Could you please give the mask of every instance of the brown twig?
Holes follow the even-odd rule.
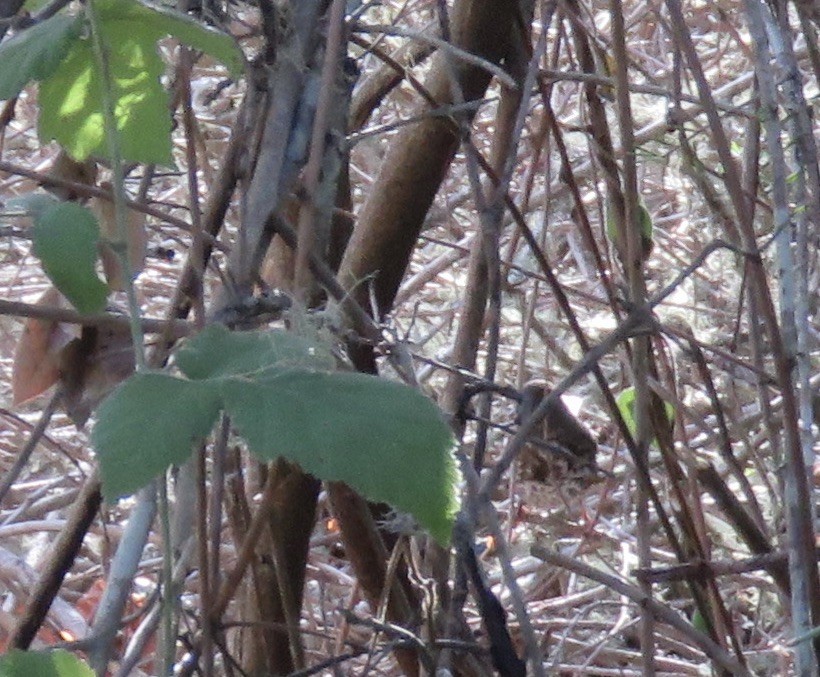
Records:
[[[82,545],[86,534],[100,507],[102,500],[100,480],[97,471],[87,478],[79,495],[75,500],[65,525],[52,548],[45,567],[40,574],[29,599],[25,614],[21,617],[9,645],[19,649],[28,649],[44,620],[48,611],[76,557]]]
[[[693,644],[698,647],[721,668],[736,677],[751,677],[749,670],[740,663],[709,637],[686,621],[675,611],[667,606],[658,602],[637,587],[568,556],[557,553],[539,545],[535,545],[530,549],[531,554],[548,563],[573,572],[602,584],[619,594],[627,597],[641,608],[652,614],[655,619],[672,627],[681,633]]]
[[[70,309],[51,307],[4,300],[0,299],[0,315],[4,315],[33,318],[91,327],[114,326],[128,329],[129,320],[126,316],[112,313],[103,313],[88,315],[84,315]],[[174,338],[181,338],[190,334],[194,331],[194,327],[188,322],[184,320],[165,320],[157,318],[140,318],[141,326],[146,333],[157,334],[167,332]]]

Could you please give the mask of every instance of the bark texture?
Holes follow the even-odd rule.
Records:
[[[444,117],[430,117],[401,131],[385,157],[381,170],[363,207],[340,267],[340,276],[343,283],[364,306],[368,307],[368,284],[373,286],[380,315],[390,310],[425,218],[458,147],[460,138],[458,124]],[[497,64],[508,54],[518,3],[512,0],[490,3],[477,0],[462,0],[456,3],[451,16],[452,42],[457,46]],[[425,86],[436,106],[455,103],[454,92],[459,90],[465,101],[481,99],[492,77],[486,69],[460,61],[455,56],[438,52]],[[415,113],[420,114],[431,106],[427,101]],[[455,87],[450,76],[451,72],[457,80]],[[372,283],[361,282],[373,275]]]

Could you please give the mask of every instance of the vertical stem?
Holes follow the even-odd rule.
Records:
[[[309,156],[304,172],[303,185],[306,198],[300,213],[294,280],[294,287],[300,295],[304,292],[306,299],[310,294],[312,275],[309,268],[309,256],[316,248],[316,210],[315,201],[319,184],[323,157],[326,151],[326,138],[331,119],[330,108],[334,104],[332,98],[336,92],[337,76],[340,69],[340,60],[344,56],[342,48],[345,43],[344,28],[345,0],[334,0],[328,16],[328,35],[321,79],[321,85],[316,112],[313,123]],[[317,252],[320,256],[324,256],[324,252]]]
[[[180,93],[186,142],[186,159],[190,216],[191,214],[192,240],[190,254],[190,259],[198,264],[204,261],[204,246],[198,177],[198,164],[195,144],[196,122],[191,99],[190,79],[193,62],[191,50],[184,46],[181,50],[179,66],[177,70],[177,85],[180,89]],[[202,287],[204,274],[203,266],[192,267],[194,289],[191,295],[196,327],[201,328],[205,323]]]
[[[777,87],[771,67],[770,38],[778,39],[778,32],[768,9],[754,0],[747,0],[746,7],[757,52],[756,71],[760,90],[761,110],[772,167],[772,193],[775,221],[775,240],[780,282],[780,323],[782,335],[783,350],[790,364],[797,363],[798,343],[795,302],[799,298],[792,247],[792,217],[787,179],[790,173],[781,143],[783,127],[779,119],[779,108],[777,100]],[[790,562],[793,582],[792,589],[792,614],[795,634],[799,637],[805,636],[813,626],[811,604],[807,602],[807,572],[795,552]],[[802,510],[813,516],[814,512],[812,502],[799,500],[800,489],[793,473],[787,473],[784,480],[788,523],[797,527],[794,512],[788,508],[799,501]],[[811,641],[802,640],[795,647],[798,674],[816,674],[817,661]],[[793,437],[793,445],[798,447],[800,438],[799,433]],[[803,457],[804,471],[808,459]],[[808,565],[817,570],[809,560]],[[802,456],[802,451],[793,455]]]
[[[162,590],[162,639],[161,646],[162,676],[171,675],[175,658],[176,634],[174,630],[174,605],[173,600],[175,596],[173,588],[173,554],[171,545],[172,539],[171,534],[169,502],[167,488],[167,479],[164,473],[156,482],[158,489],[159,509],[163,548],[162,577],[163,581]]]
[[[139,322],[139,305],[133,283],[133,273],[128,255],[128,231],[126,211],[126,198],[123,182],[124,178],[123,161],[116,121],[114,105],[114,89],[108,56],[109,47],[104,40],[100,18],[96,9],[95,0],[89,0],[84,4],[86,14],[91,30],[93,50],[102,78],[101,92],[102,96],[104,125],[112,171],[112,179],[116,226],[118,242],[112,243],[112,248],[120,260],[128,302],[131,334],[137,370],[145,369],[145,356],[142,327]]]
[[[114,105],[114,88],[108,55],[110,49],[103,36],[101,20],[94,0],[88,0],[83,7],[91,30],[93,50],[102,78],[101,92],[102,96],[104,125],[111,164],[117,238],[118,242],[111,244],[120,261],[128,302],[131,335],[137,371],[143,371],[146,367],[143,333],[139,318],[139,309],[128,252],[128,230],[125,205],[123,158],[121,151]],[[170,540],[169,516],[165,478],[161,477],[157,482],[160,493],[160,510],[166,546],[163,556],[164,606],[166,649],[163,653],[164,674],[168,674],[173,662],[175,639],[172,635],[173,609],[170,600],[172,581],[172,555],[169,548]],[[156,499],[154,491],[144,490],[142,494],[143,502],[143,512],[152,516]],[[125,596],[111,601],[117,606],[111,610],[122,614]],[[103,668],[105,653],[99,653],[97,669]],[[148,538],[147,529],[134,531],[144,540]],[[117,555],[122,555],[123,545],[121,542]],[[138,548],[132,544],[135,550],[142,551],[142,545]],[[136,516],[132,515],[129,526]],[[144,520],[139,520],[141,526]]]
[[[210,616],[210,611],[213,601],[213,581],[211,577],[212,570],[210,564],[208,530],[208,502],[206,456],[204,447],[195,452],[194,460],[196,476],[197,498],[197,539],[199,566],[201,615],[203,627],[202,634],[202,662],[201,669],[204,677],[212,677],[214,668],[213,653],[213,627]],[[218,545],[212,554],[214,559],[218,559],[219,552]]]
[[[609,0],[612,25],[618,121],[623,151],[624,236],[626,257],[623,262],[628,278],[631,304],[640,305],[646,303],[646,288],[643,272],[643,266],[641,221],[638,217],[638,194],[633,125],[628,85],[625,27],[621,0]],[[634,338],[632,355],[633,381],[636,394],[635,413],[637,432],[636,438],[637,454],[647,463],[650,437],[650,391],[648,387],[650,342],[647,336]],[[651,567],[649,497],[639,482],[637,496],[638,557],[640,567]],[[655,674],[654,649],[654,617],[645,607],[642,611],[641,646],[643,658],[643,675],[650,676]],[[652,591],[651,582],[642,582],[643,593],[651,597]]]
[[[797,636],[804,636],[802,629],[811,627],[813,621],[820,617],[820,588],[814,551],[814,528],[805,506],[809,503],[808,473],[800,444],[797,403],[792,376],[792,363],[784,342],[763,263],[758,251],[748,201],[743,191],[738,169],[735,162],[701,63],[685,22],[680,0],[666,0],[672,26],[696,83],[701,100],[712,134],[712,140],[725,172],[725,181],[737,217],[736,222],[723,224],[733,243],[741,242],[747,257],[751,293],[756,295],[769,340],[778,385],[783,399],[783,428],[786,486],[785,496],[790,556],[790,571],[792,582],[793,622]],[[815,674],[814,659],[803,646],[797,652],[800,674]],[[761,6],[750,0],[745,4],[751,21],[761,21],[753,15]],[[755,45],[763,48],[765,39],[765,34],[755,33]],[[759,62],[766,63],[766,59],[761,57]]]

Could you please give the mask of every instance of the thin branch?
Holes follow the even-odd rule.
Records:
[[[106,313],[83,315],[72,309],[42,306],[0,299],[0,315],[6,315],[20,317],[26,317],[91,327],[113,326],[122,328],[126,328],[130,325],[128,317],[120,314]],[[184,320],[165,320],[157,318],[138,318],[144,332],[150,334],[156,334],[167,332],[174,338],[181,338],[191,334],[195,329],[193,324]]]
[[[443,39],[416,31],[402,28],[396,26],[377,24],[367,25],[356,21],[352,26],[352,30],[359,33],[388,35],[408,38],[425,43],[445,52],[466,63],[483,69],[497,78],[502,84],[516,90],[517,85],[513,78],[502,68],[483,58],[466,51]]]
[[[752,677],[752,673],[706,635],[684,619],[675,611],[669,607],[656,601],[644,593],[641,589],[613,576],[572,558],[550,550],[540,545],[534,545],[530,551],[532,555],[548,563],[602,584],[619,594],[627,597],[641,608],[652,614],[656,619],[672,627],[681,633],[693,644],[701,649],[718,666],[736,677]]]

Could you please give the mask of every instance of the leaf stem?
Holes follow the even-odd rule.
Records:
[[[131,334],[137,370],[143,370],[146,366],[142,327],[139,321],[140,311],[133,282],[132,270],[128,254],[127,217],[125,208],[126,202],[123,162],[116,122],[113,92],[113,83],[108,56],[109,48],[103,37],[101,19],[97,11],[95,0],[88,0],[84,5],[86,15],[91,31],[93,51],[102,77],[101,95],[103,106],[103,119],[112,171],[112,179],[117,239],[112,248],[119,259],[123,275],[128,304]]]
[[[108,58],[109,48],[103,37],[101,19],[97,11],[95,0],[87,0],[83,7],[90,26],[94,54],[102,77],[101,92],[104,125],[112,169],[112,180],[117,239],[112,248],[119,259],[128,301],[129,323],[137,371],[145,371],[146,365],[143,333],[140,321],[140,310],[133,281],[133,273],[128,254],[128,240],[123,161],[116,121],[113,93],[113,82]],[[156,481],[159,495],[159,510],[165,546],[163,550],[163,588],[165,592],[162,603],[163,631],[163,674],[168,674],[174,661],[175,641],[176,634],[174,626],[174,589],[172,571],[172,551],[170,541],[170,516],[166,480],[164,476]]]

